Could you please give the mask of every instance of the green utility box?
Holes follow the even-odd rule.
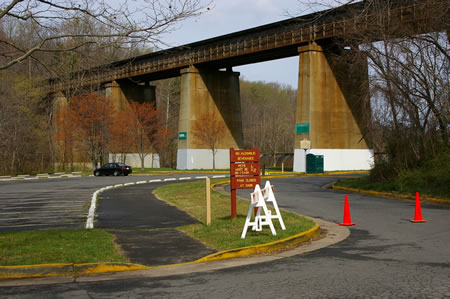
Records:
[[[324,171],[324,159],[323,155],[306,154],[306,173],[323,173]]]

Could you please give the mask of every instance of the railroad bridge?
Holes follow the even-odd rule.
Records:
[[[179,132],[185,132],[185,138],[178,141],[177,169],[211,168],[210,162],[211,150],[199,145],[192,133],[193,126],[204,113],[216,112],[217,119],[224,123],[227,129],[226,137],[221,141],[216,158],[217,168],[229,168],[228,148],[242,148],[242,127],[240,101],[239,73],[233,71],[231,67],[295,56],[299,56],[299,66],[297,100],[294,160],[294,171],[305,172],[305,151],[299,146],[304,137],[311,142],[311,153],[324,155],[324,171],[340,170],[370,169],[373,162],[373,154],[368,133],[365,129],[365,122],[370,116],[367,61],[355,61],[336,58],[347,52],[337,40],[372,32],[374,24],[412,28],[415,33],[421,33],[420,23],[428,17],[423,14],[425,1],[397,0],[385,11],[371,11],[365,1],[262,26],[112,63],[111,65],[94,68],[80,79],[75,73],[70,86],[57,80],[50,81],[49,91],[61,99],[63,90],[75,86],[103,86],[106,95],[111,97],[117,107],[123,107],[131,100],[152,100],[155,93],[150,81],[181,76],[181,92],[179,124]],[[378,38],[372,34],[374,42]]]

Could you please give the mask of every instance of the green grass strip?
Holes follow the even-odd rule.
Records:
[[[412,182],[407,181],[411,176],[406,179],[399,178],[387,181],[376,182],[372,182],[369,177],[355,178],[341,180],[335,183],[335,186],[363,190],[381,192],[387,192],[395,194],[401,194],[414,196],[416,192],[419,192],[421,196],[432,197],[448,201],[450,202],[450,181],[445,183],[437,184],[428,180],[424,179],[420,181],[415,180]]]
[[[113,236],[104,230],[58,230],[36,231],[26,231],[5,233],[5,232],[0,233],[0,266],[28,265],[60,263],[72,263],[76,264],[85,263],[108,262],[127,262],[126,258],[121,255],[113,240]]]
[[[269,228],[265,226],[262,232],[254,232],[249,230],[245,239],[240,238],[244,225],[249,206],[249,201],[237,199],[237,217],[231,220],[230,213],[230,196],[212,190],[211,195],[211,226],[205,226],[206,218],[205,181],[192,182],[173,184],[160,187],[154,191],[155,195],[159,198],[168,202],[176,206],[201,221],[203,223],[179,227],[179,229],[200,240],[208,246],[217,250],[226,250],[267,243],[285,238],[308,230],[315,226],[313,222],[303,217],[285,211],[281,211],[282,216],[287,230],[282,230],[277,220],[273,220],[277,235],[273,237]]]

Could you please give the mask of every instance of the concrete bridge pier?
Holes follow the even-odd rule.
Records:
[[[204,142],[195,136],[196,124],[202,116],[207,115],[214,116],[214,119],[224,125],[224,137],[220,139],[217,146],[218,150],[215,156],[215,161],[216,169],[229,168],[229,148],[232,147],[236,149],[242,147],[242,126],[240,102],[239,73],[233,72],[229,70],[223,71],[199,69],[192,66],[181,71],[181,90],[179,124],[177,163],[177,169],[212,169],[213,165],[213,156],[210,147]]]
[[[117,112],[123,111],[129,106],[129,102],[132,101],[140,102],[140,103],[148,101],[155,101],[156,98],[155,93],[156,86],[152,86],[148,83],[137,83],[127,80],[122,80],[120,81],[113,81],[110,83],[105,84],[105,93],[106,97],[110,97],[112,100],[115,108]]]
[[[294,172],[305,172],[305,154],[324,155],[324,171],[347,170],[366,170],[371,168],[373,164],[373,151],[370,146],[369,130],[367,125],[370,114],[370,105],[369,100],[367,62],[362,63],[360,58],[347,59],[343,55],[339,55],[334,46],[324,47],[314,43],[298,48],[300,57],[297,101],[295,149],[294,150]],[[300,143],[305,138],[311,142],[311,149],[306,151],[301,148]]]
[[[123,111],[129,107],[131,101],[142,103],[145,102],[156,102],[156,86],[152,86],[149,82],[139,83],[129,80],[121,80],[119,81],[115,81],[105,84],[105,96],[111,98],[116,113]],[[147,155],[144,163],[146,167],[159,167],[159,157],[153,152]],[[134,167],[141,167],[141,162],[137,153],[126,153],[126,163],[131,165]],[[117,154],[111,154],[108,158],[109,162],[118,161],[122,155],[115,153]],[[150,145],[152,143],[147,138],[146,143]],[[155,155],[157,158],[154,159]]]

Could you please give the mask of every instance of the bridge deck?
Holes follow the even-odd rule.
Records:
[[[364,12],[368,9],[365,2],[358,3],[286,20],[181,46],[116,62],[109,65],[93,68],[87,73],[80,73],[74,74],[72,82],[68,85],[95,85],[126,78],[133,78],[137,80],[149,81],[178,76],[181,69],[194,65],[198,67],[202,67],[218,69],[289,57],[298,55],[297,48],[312,41],[317,41],[359,34],[370,31],[381,24],[388,24],[392,26],[406,26],[411,24],[415,26],[415,31],[421,33],[417,25],[428,16],[423,15],[425,3],[409,0],[397,0],[395,5],[381,15],[380,12]],[[59,91],[66,87],[68,83],[52,80],[49,86],[49,92]]]

